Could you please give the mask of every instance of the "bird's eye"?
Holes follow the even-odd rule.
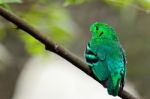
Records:
[[[99,35],[99,37],[103,35],[103,30]]]
[[[96,30],[99,30],[99,28],[100,27],[96,26]]]

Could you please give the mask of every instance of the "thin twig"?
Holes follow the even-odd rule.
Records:
[[[45,45],[46,50],[48,50],[55,53],[60,56],[72,63],[72,64],[78,68],[83,71],[90,76],[103,85],[103,83],[98,81],[94,76],[92,73],[92,72],[88,66],[76,56],[63,47],[54,42],[46,37],[40,32],[29,24],[27,23],[23,20],[17,16],[12,13],[1,7],[0,8],[0,15],[17,26],[17,27],[21,29],[32,36],[40,42]],[[120,91],[118,96],[124,99],[137,99],[137,98],[133,96],[128,92],[124,90],[121,93]]]

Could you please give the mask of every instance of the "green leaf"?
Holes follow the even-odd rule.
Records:
[[[67,6],[71,4],[80,4],[84,3],[88,1],[91,1],[89,0],[65,0],[65,1],[64,5]]]
[[[21,0],[0,0],[0,6],[5,8],[10,9],[10,8],[8,4],[11,3],[21,3],[23,1]]]
[[[37,30],[44,31],[42,32],[47,34],[42,34],[49,37],[53,40],[54,40],[62,45],[65,45],[69,43],[68,40],[69,42],[72,38],[72,35],[70,35],[74,33],[74,24],[70,17],[68,12],[59,4],[55,3],[56,4],[48,3],[50,4],[46,6],[40,5],[36,5],[32,6],[32,8],[27,12],[23,14],[24,16],[21,15],[24,19],[35,27],[39,29]],[[45,46],[41,44],[36,40],[27,35],[22,35],[25,33],[21,33],[20,37],[25,44],[25,46],[27,50],[30,54],[38,54],[45,53],[44,47]],[[19,14],[22,14],[22,12],[19,12]]]
[[[45,51],[44,45],[41,44],[41,43],[31,36],[25,33],[22,33],[20,36],[22,41],[25,43],[25,47],[28,53],[33,54],[38,54]]]
[[[134,0],[103,0],[106,2],[111,5],[119,7],[127,7],[131,4],[132,4]]]
[[[140,5],[148,10],[150,10],[150,0],[138,0],[139,4]]]
[[[21,0],[0,0],[0,4],[11,3],[21,3],[23,1]]]

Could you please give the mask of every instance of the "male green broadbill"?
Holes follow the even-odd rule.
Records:
[[[120,90],[124,90],[123,89],[125,83],[126,71],[126,59],[125,55],[124,50],[121,45],[119,41],[118,37],[114,29],[110,26],[106,24],[99,22],[95,22],[95,23],[91,25],[90,30],[92,36],[87,45],[84,55],[86,59],[86,61],[88,65],[97,79],[101,82],[103,82],[104,87],[106,87],[109,94],[113,96],[117,96]]]

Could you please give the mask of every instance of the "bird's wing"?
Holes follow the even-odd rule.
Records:
[[[108,52],[107,54],[106,63],[108,68],[110,72],[110,74],[108,82],[109,82],[108,85],[108,93],[114,96],[116,96],[118,94],[119,86],[122,90],[124,86],[125,74],[125,68],[126,60],[125,55],[122,48],[121,49],[120,45],[115,44],[111,46],[108,47],[111,49],[106,48],[107,52]]]
[[[108,88],[108,92],[111,94],[115,96],[118,94],[119,86],[122,91],[125,83],[126,69],[125,64],[126,66],[126,58],[125,53],[122,47],[119,47],[118,51],[112,52],[114,54],[112,54],[108,57],[111,57],[107,60],[109,69],[111,73],[111,77],[109,81]]]
[[[121,87],[120,85],[121,89],[123,89],[125,81],[126,75],[126,65],[127,63],[125,51],[121,46],[121,50],[124,64],[124,70],[121,74],[122,77],[121,82]]]
[[[105,60],[106,56],[105,47],[106,46],[100,45],[97,50],[97,56],[101,61]]]
[[[101,44],[102,45],[97,46],[96,50],[96,54],[98,61],[96,64],[94,64],[92,69],[94,73],[100,81],[104,81],[108,80],[109,72],[109,70],[108,69],[105,60],[106,62],[106,55],[105,46]]]
[[[121,49],[123,57],[124,67],[127,63],[126,54],[125,55],[125,51],[121,46]]]
[[[88,43],[85,53],[85,55],[86,61],[91,68],[95,76],[101,81],[103,81],[107,79],[109,74],[107,67],[107,65],[106,67],[104,60],[105,62],[105,53],[101,45],[101,47],[98,47],[98,50],[94,52],[94,50],[92,46],[91,47],[90,43]]]
[[[92,67],[93,65],[94,64],[98,62],[98,59],[96,53],[93,52],[91,48],[90,43],[88,43],[86,48],[84,56],[85,56],[86,60],[86,61],[88,64],[88,65]]]

